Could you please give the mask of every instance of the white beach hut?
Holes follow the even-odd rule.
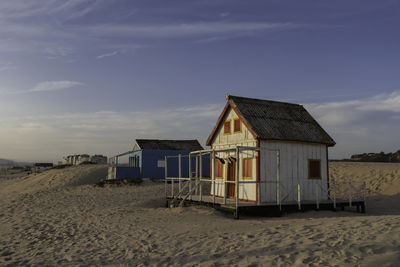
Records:
[[[233,151],[217,152],[215,163],[211,167],[211,176],[214,181],[211,186],[210,195],[215,194],[216,197],[231,198],[243,201],[260,203],[297,201],[301,194],[302,201],[315,201],[316,197],[323,201],[328,199],[329,178],[328,169],[328,147],[334,146],[335,142],[308,112],[302,105],[248,98],[227,95],[227,102],[220,116],[207,141],[207,145],[214,151],[218,151],[240,147],[247,147],[256,149],[241,150],[238,154]],[[239,188],[235,188],[235,179],[240,179]],[[237,154],[240,161],[237,166]],[[239,196],[236,195],[239,189]]]

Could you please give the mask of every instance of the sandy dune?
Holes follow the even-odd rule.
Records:
[[[229,216],[208,208],[195,207],[164,209],[164,188],[162,184],[146,181],[140,186],[108,187],[103,188],[90,185],[106,176],[106,168],[102,166],[82,166],[44,172],[40,174],[11,179],[0,179],[0,265],[137,265],[142,266],[157,265],[191,265],[218,266],[222,265],[259,266],[397,266],[400,259],[400,164],[356,163],[333,163],[330,170],[331,176],[338,180],[351,179],[366,179],[370,197],[367,206],[367,215],[346,211],[336,212],[326,211],[289,214],[280,218],[244,217],[240,220],[234,220]]]

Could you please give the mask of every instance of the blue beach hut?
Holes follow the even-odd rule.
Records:
[[[203,150],[203,148],[197,140],[169,140],[147,139],[136,139],[132,150],[110,158],[110,164],[109,168],[108,179],[141,178],[145,178],[164,179],[165,175],[165,156],[175,156],[182,155],[181,162],[181,174],[183,177],[188,176],[188,154],[193,151]],[[178,177],[179,168],[178,157],[168,159],[168,175]],[[207,176],[209,176],[210,170],[210,161],[209,156],[202,158],[202,172]],[[118,162],[120,157],[127,156],[129,157],[128,163],[124,166]],[[192,166],[195,166],[195,157],[192,160]]]

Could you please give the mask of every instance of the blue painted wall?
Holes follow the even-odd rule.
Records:
[[[116,178],[120,179],[133,178],[139,178],[140,176],[140,168],[127,167],[123,167],[119,166],[116,169]]]
[[[141,151],[136,151],[130,154],[130,157],[139,156],[139,168],[127,167],[118,167],[117,169],[116,178],[132,178],[141,177],[146,178],[165,179],[165,167],[158,167],[158,161],[160,160],[164,161],[165,156],[189,155],[190,151],[180,150],[139,150]],[[169,177],[179,177],[179,164],[178,158],[169,158],[168,161],[167,168]],[[209,155],[202,155],[203,177],[210,177],[210,159]],[[188,157],[182,157],[181,166],[182,166],[181,171],[182,177],[189,177],[188,166]],[[195,171],[195,158],[192,158],[192,174],[194,177]]]
[[[142,164],[142,150],[138,150],[140,151],[136,151],[130,154],[129,157],[133,157],[138,156],[139,158],[139,163],[140,173],[140,177],[142,177],[142,166],[141,168]],[[131,165],[130,167],[132,167]]]
[[[179,155],[188,155],[191,151],[171,150],[142,150],[143,155],[142,162],[142,176],[160,179],[165,179],[165,168],[157,166],[158,160],[164,160],[166,155],[168,156]],[[178,158],[169,158],[167,166],[168,174],[169,177],[178,177],[179,173],[179,169]],[[210,172],[210,161],[209,156],[203,156],[203,176],[209,176]],[[182,177],[188,177],[188,157],[182,157]],[[196,171],[195,170],[195,160],[193,157],[192,162],[192,172]]]

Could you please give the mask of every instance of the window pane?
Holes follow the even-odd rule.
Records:
[[[157,163],[157,167],[161,168],[165,168],[165,160],[158,160]]]
[[[240,119],[235,119],[234,122],[234,132],[240,132],[241,130],[241,126]]]
[[[320,160],[309,160],[309,178],[321,178],[321,164]]]
[[[216,177],[222,177],[223,166],[221,162],[218,160],[216,160],[215,163],[216,164],[215,169],[215,173]]]
[[[228,121],[224,123],[224,133],[230,133],[230,121]]]
[[[243,159],[242,174],[242,176],[247,178],[248,177],[252,177],[252,160],[251,158],[249,159]]]
[[[249,159],[248,162],[248,177],[252,177],[252,159]]]

